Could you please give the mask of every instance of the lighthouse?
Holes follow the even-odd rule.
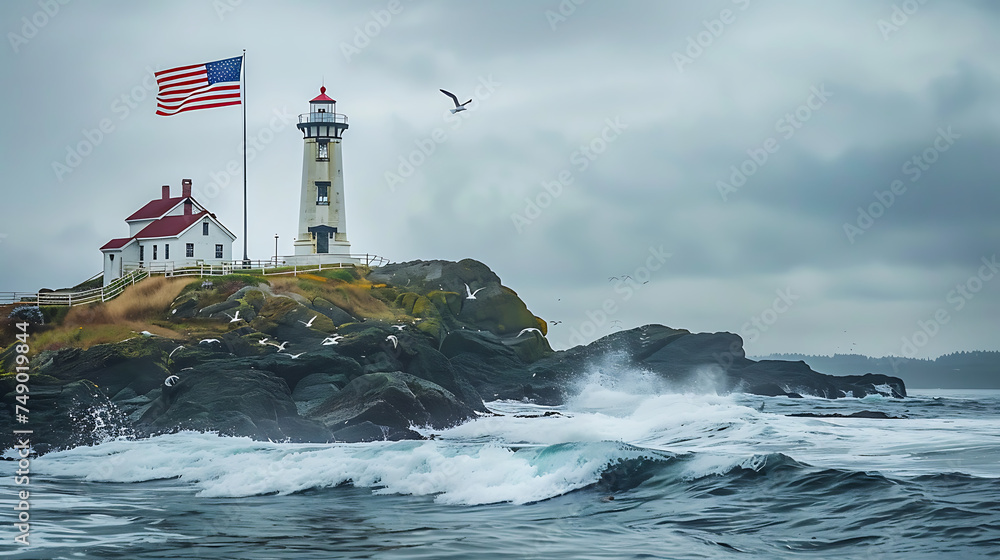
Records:
[[[350,250],[347,234],[344,201],[343,164],[341,146],[342,134],[349,127],[346,115],[336,113],[336,101],[326,95],[326,87],[320,87],[320,95],[310,101],[309,113],[299,115],[298,129],[302,130],[304,143],[299,222],[294,248],[296,256],[316,255],[316,261],[327,262],[321,255],[348,257]]]

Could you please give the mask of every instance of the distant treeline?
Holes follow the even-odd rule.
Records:
[[[831,356],[819,356],[799,354],[774,354],[751,358],[757,360],[774,360],[803,361],[818,372],[835,375],[855,375],[867,373],[879,373],[901,377],[908,388],[977,389],[1000,389],[1000,351],[972,351],[948,354],[934,359],[911,359],[888,356],[877,358],[853,354],[835,354]]]

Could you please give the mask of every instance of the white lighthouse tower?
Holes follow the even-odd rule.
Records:
[[[347,116],[335,112],[336,101],[326,95],[326,87],[320,87],[320,95],[310,101],[310,112],[299,116],[298,128],[304,133],[304,144],[299,224],[294,247],[296,256],[314,255],[316,257],[301,259],[306,261],[331,262],[337,257],[349,262],[350,246],[347,235],[344,199],[343,166],[341,146],[342,134],[348,127]]]

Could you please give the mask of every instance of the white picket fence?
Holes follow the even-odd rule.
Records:
[[[58,291],[33,293],[19,292],[0,292],[0,304],[22,304],[44,306],[75,306],[108,301],[118,296],[128,287],[152,275],[161,275],[168,278],[179,277],[205,277],[222,276],[230,274],[244,274],[270,276],[281,275],[295,275],[341,268],[352,268],[360,265],[369,266],[380,266],[389,262],[386,258],[366,254],[346,256],[357,263],[333,262],[329,263],[289,264],[285,260],[275,259],[260,261],[230,261],[219,264],[204,264],[175,268],[172,262],[167,261],[144,263],[127,263],[124,267],[126,274],[103,287],[79,292]]]
[[[19,303],[42,306],[75,306],[107,301],[113,299],[119,295],[128,287],[148,277],[149,271],[138,269],[130,272],[124,276],[115,280],[106,286],[78,292],[55,291],[30,293],[22,292],[0,292],[0,304],[15,304]]]

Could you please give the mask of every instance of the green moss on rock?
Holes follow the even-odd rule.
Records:
[[[463,299],[458,293],[436,290],[429,293],[427,296],[436,306],[442,315],[447,314],[458,316],[461,312]]]

